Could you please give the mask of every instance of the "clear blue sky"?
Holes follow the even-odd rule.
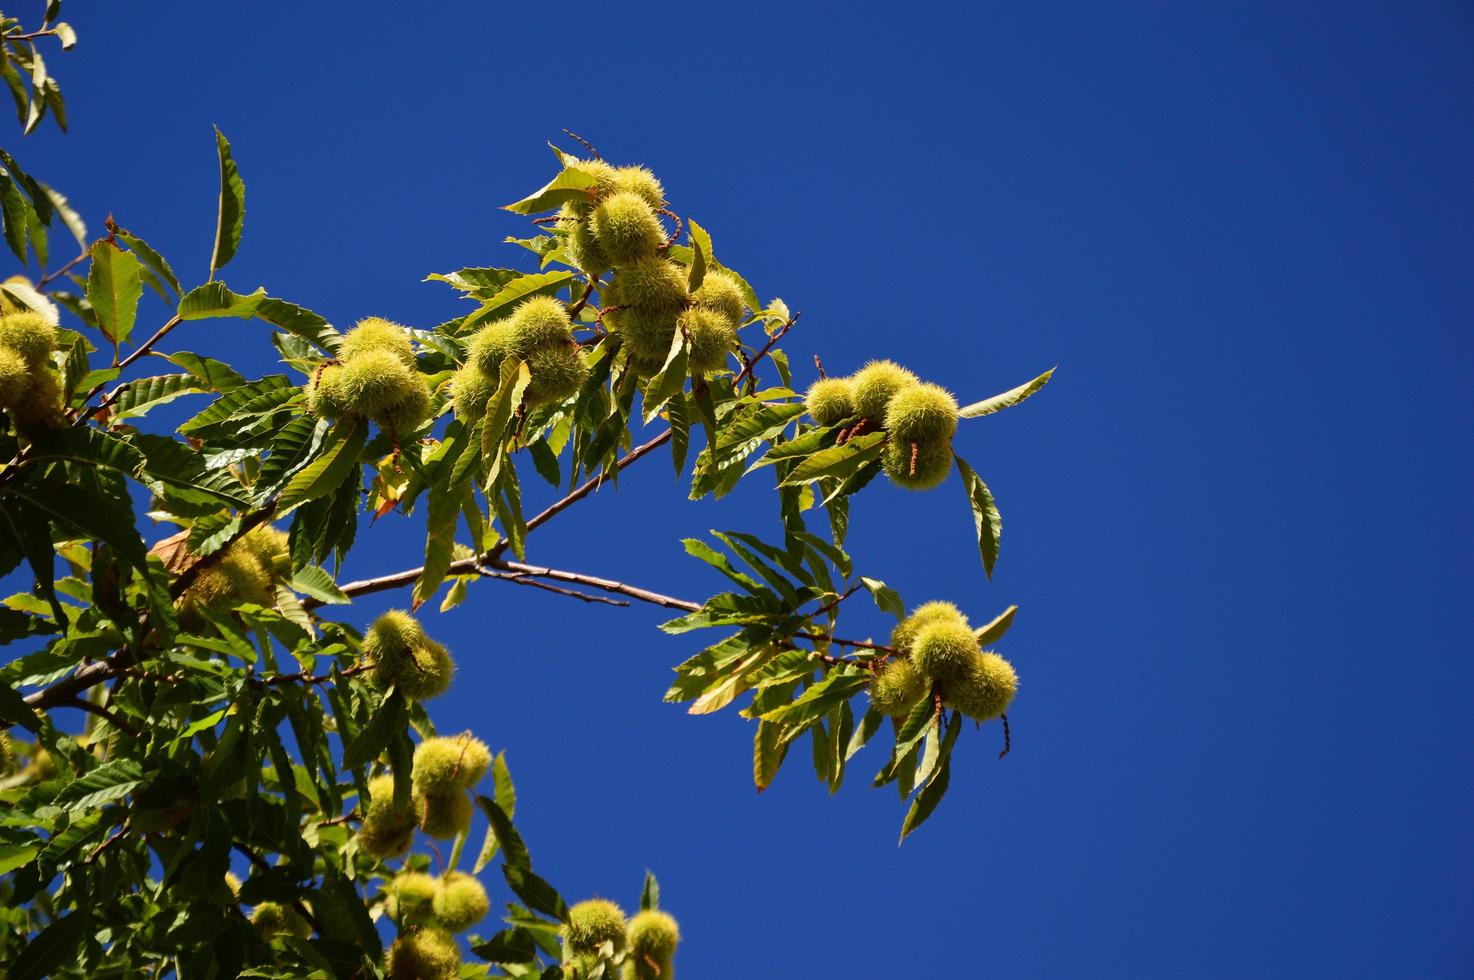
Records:
[[[656,612],[597,608],[491,582],[430,628],[459,654],[460,682],[433,710],[444,730],[469,726],[509,755],[535,863],[571,900],[599,893],[633,905],[645,866],[656,871],[687,938],[677,963],[686,978],[967,976],[1466,977],[1474,973],[1474,623],[1470,453],[1474,230],[1474,12],[1458,3],[937,5],[335,4],[210,4],[68,4],[83,43],[48,59],[67,93],[74,134],[5,139],[27,169],[67,192],[97,228],[109,210],[198,281],[208,264],[217,185],[211,122],[230,136],[247,186],[246,244],[226,279],[243,292],[260,284],[343,325],[372,313],[427,327],[467,309],[425,273],[521,261],[500,239],[527,226],[495,208],[551,176],[546,140],[571,127],[617,162],[645,162],[663,176],[677,209],[711,229],[721,258],[805,313],[787,345],[797,366],[818,351],[833,371],[889,354],[971,400],[1060,366],[1054,383],[1027,407],[964,425],[958,445],[997,492],[1007,528],[996,581],[984,581],[958,485],[914,497],[877,484],[857,503],[852,553],[911,602],[949,596],[980,618],[1022,606],[1003,649],[1022,673],[1011,756],[999,763],[996,726],[962,739],[947,801],[926,828],[898,850],[899,801],[866,785],[879,755],[870,749],[833,800],[812,780],[803,748],[761,798],[749,783],[751,727],[733,714],[697,719],[659,701],[670,669],[693,645],[655,632]],[[721,588],[677,544],[711,527],[770,532],[777,504],[759,485],[719,504],[686,505],[662,460],[537,534],[530,558],[698,597]],[[235,353],[259,374],[273,369],[263,327],[215,320],[178,332],[180,347]],[[387,518],[354,557],[353,577],[418,564],[419,524]]]

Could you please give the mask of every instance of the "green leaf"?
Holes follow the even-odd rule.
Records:
[[[688,356],[686,334],[677,329],[673,334],[671,346],[663,366],[646,388],[643,400],[642,412],[643,420],[647,425],[657,416],[664,405],[677,394],[683,391],[687,373]]]
[[[412,595],[412,610],[416,610],[436,592],[446,576],[453,561],[454,537],[463,496],[467,492],[464,486],[450,487],[435,485],[430,488],[424,565],[421,573],[416,580]]]
[[[320,566],[309,565],[293,571],[291,586],[294,591],[307,595],[321,602],[329,604],[345,604],[351,601],[338,587],[331,574]]]
[[[498,389],[487,409],[481,424],[482,454],[488,460],[488,473],[484,485],[489,488],[495,483],[506,457],[503,445],[508,427],[530,381],[530,371],[524,363],[509,359],[501,364]]]
[[[785,731],[784,741],[791,741],[806,726],[821,718],[832,709],[864,689],[868,683],[868,673],[852,673],[836,667],[822,680],[810,687],[796,700],[764,714],[762,720],[783,726]]]
[[[882,452],[886,433],[877,432],[859,436],[846,442],[811,454],[795,467],[783,481],[781,485],[798,485],[826,477],[841,478],[850,476],[867,463],[878,458]]]
[[[758,791],[762,792],[771,785],[787,753],[788,745],[782,738],[783,730],[781,726],[765,721],[760,720],[754,739],[754,761],[753,768],[754,782]]]
[[[107,338],[117,344],[125,343],[133,329],[142,292],[142,283],[137,256],[121,249],[105,239],[93,245],[90,251],[91,263],[87,286],[87,297],[98,319],[99,327]]]
[[[184,395],[207,391],[194,376],[186,374],[176,374],[147,377],[127,382],[113,404],[114,418],[120,420],[132,417],[141,417],[153,408],[172,401]]]
[[[659,906],[660,891],[658,882],[653,873],[647,869],[640,901],[640,911],[657,910]]]
[[[970,419],[992,414],[1025,401],[1048,383],[1056,368],[1052,368],[1025,384],[1005,392],[963,407],[959,411],[959,418]]]
[[[64,810],[82,810],[91,809],[120,798],[130,792],[144,781],[144,774],[140,763],[133,759],[116,759],[99,766],[74,781],[59,793],[52,802],[56,806]]]
[[[408,720],[404,697],[396,690],[391,690],[375,711],[369,722],[345,748],[341,768],[345,770],[357,769],[371,761],[387,748],[392,738],[405,732]]]
[[[11,250],[24,266],[28,261],[27,244],[27,229],[32,211],[31,206],[10,177],[0,167],[0,217],[3,217],[4,236]]]
[[[340,336],[321,315],[297,305],[278,298],[266,296],[255,305],[254,316],[325,350],[334,351]]]
[[[734,418],[730,418],[720,426],[717,447],[718,455],[725,455],[733,446],[756,440],[768,440],[777,435],[806,409],[802,402],[771,405],[756,404],[740,411]]]
[[[689,275],[688,290],[693,293],[702,285],[707,268],[708,260],[712,255],[710,235],[692,218],[689,222],[689,239],[692,252]]]
[[[456,272],[441,274],[437,273],[427,276],[424,281],[438,281],[447,283],[460,290],[483,299],[493,295],[513,279],[523,276],[523,272],[513,269],[485,267],[463,268]]]
[[[250,295],[235,294],[221,282],[215,281],[201,285],[190,291],[181,298],[177,311],[178,319],[189,320],[212,318],[250,318],[256,315],[259,306],[266,298],[265,289],[260,288]]]
[[[482,306],[463,321],[459,332],[465,335],[484,322],[498,319],[510,313],[517,304],[534,295],[552,295],[575,278],[575,273],[570,270],[523,275],[509,282],[495,294],[483,302]]]
[[[125,495],[118,497],[105,493],[100,494],[52,477],[39,477],[32,471],[24,480],[12,485],[11,492],[49,514],[54,521],[112,546],[119,556],[136,568],[142,569],[146,564],[146,549],[136,530],[130,499]]]
[[[124,242],[146,267],[153,271],[162,281],[167,283],[177,294],[181,294],[183,290],[175,274],[166,259],[142,239],[125,230],[120,230],[115,233],[115,237]]]
[[[472,952],[488,962],[498,965],[532,963],[536,958],[536,942],[531,933],[520,927],[500,931],[486,941],[472,946]],[[528,973],[518,976],[532,976]]]
[[[986,646],[995,642],[1003,636],[1011,626],[1018,607],[1013,604],[992,621],[984,626],[974,630],[980,646]]]
[[[525,869],[530,871],[531,863],[530,855],[520,835],[515,829],[507,812],[497,802],[477,793],[475,799],[477,804],[487,818],[490,826],[490,832],[494,833],[496,841],[504,852],[507,866]]]
[[[211,264],[211,276],[230,262],[235,255],[241,241],[244,217],[244,185],[232,156],[229,142],[217,127],[215,131],[220,169],[220,189],[217,228]]]
[[[18,957],[8,968],[7,980],[42,980],[77,957],[85,937],[90,932],[90,919],[85,910],[79,909],[53,922],[44,929],[23,949]]]
[[[835,434],[842,426],[811,428],[794,438],[771,446],[765,454],[749,468],[753,470],[785,460],[797,459],[809,456],[827,447],[832,447]]]
[[[563,922],[568,920],[568,907],[556,890],[547,882],[535,874],[529,867],[509,863],[502,866],[503,874],[511,890],[531,908]]]
[[[0,844],[0,875],[7,874],[33,862],[42,848],[40,844]]]
[[[933,812],[948,788],[950,776],[950,758],[952,747],[961,729],[961,713],[954,712],[939,751],[940,763],[913,801],[904,819],[899,842],[903,842],[909,834],[915,831]]]
[[[208,390],[224,392],[248,385],[247,379],[222,362],[185,351],[164,355],[165,359],[179,366],[196,378]],[[289,384],[283,376],[271,376],[280,379],[281,384]]]
[[[8,724],[18,724],[32,732],[38,732],[40,728],[40,721],[34,710],[24,701],[23,697],[7,683],[0,681],[0,718]]]
[[[906,612],[904,603],[900,596],[895,590],[890,588],[883,582],[862,576],[861,581],[865,587],[870,593],[876,605],[881,611],[891,613],[899,621],[905,618]]]
[[[1002,522],[996,503],[988,487],[960,456],[956,456],[958,471],[968,495],[974,518],[980,551],[986,574],[990,579],[999,554]]]
[[[569,201],[591,201],[593,196],[591,190],[597,182],[594,176],[584,171],[572,169],[564,169],[550,182],[531,195],[515,203],[503,206],[503,209],[518,214],[529,215],[552,210]]]
[[[357,474],[360,454],[366,438],[367,425],[362,419],[346,418],[336,423],[328,435],[323,449],[317,458],[297,472],[282,490],[277,501],[278,513],[284,514],[293,507],[333,492],[346,479]]]

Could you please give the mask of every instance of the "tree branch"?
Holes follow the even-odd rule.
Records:
[[[139,730],[123,720],[115,713],[82,697],[74,697],[68,700],[61,702],[61,706],[72,707],[97,716],[105,720],[114,727],[136,739],[143,740],[143,735]]]

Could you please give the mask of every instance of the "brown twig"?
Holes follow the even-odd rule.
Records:
[[[682,219],[673,211],[664,207],[656,209],[658,214],[662,214],[671,218],[675,224],[675,229],[671,234],[664,244],[660,246],[660,251],[667,251],[673,246],[680,236],[683,226]]]
[[[233,841],[231,846],[245,855],[255,867],[268,872],[273,868],[262,856],[246,845],[239,842]],[[294,908],[312,927],[315,933],[322,934],[322,927],[311,911],[302,900],[294,900]]]
[[[85,865],[93,865],[105,851],[128,833],[128,827],[124,825],[94,849],[81,863]]]
[[[819,376],[821,380],[828,377],[821,360],[817,353],[813,355],[813,360]]]
[[[598,603],[626,607],[631,604],[627,601],[611,599],[604,596],[591,595],[549,584],[530,577],[525,573],[506,573],[479,566],[476,571],[483,576],[507,581],[520,585],[534,587],[590,603]]]
[[[114,727],[136,739],[143,740],[143,735],[138,729],[123,720],[115,713],[82,697],[74,697],[61,705],[75,708],[102,718]]]
[[[562,131],[568,136],[583,145],[588,151],[594,159],[599,160],[603,159],[597,150],[589,141],[567,129],[563,127]]]
[[[43,276],[38,281],[37,286],[38,290],[68,272],[90,256],[90,251],[84,250],[83,252],[54,271]]]
[[[591,276],[581,296],[568,310],[568,315],[570,319],[575,318],[584,307],[593,293],[597,283],[597,278]]]
[[[909,471],[908,475],[912,477],[916,475],[919,450],[919,444],[915,441],[910,442],[910,454]]]
[[[601,331],[608,329],[603,322],[603,318],[608,314],[626,308],[617,304],[599,309],[596,314],[594,322]]]
[[[791,329],[801,315],[802,311],[795,313],[769,338],[765,344],[733,379],[733,387],[735,391],[745,377],[750,376],[760,361],[767,356],[780,339]]]

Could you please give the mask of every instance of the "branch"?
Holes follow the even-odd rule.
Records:
[[[504,580],[516,584],[534,587],[590,603],[599,603],[623,607],[627,607],[631,604],[626,601],[610,599],[603,596],[592,595],[552,585],[528,577],[528,573],[511,573],[501,572],[479,565],[476,570],[481,576]]]
[[[591,477],[580,486],[560,500],[552,504],[527,522],[526,533],[531,532],[569,507],[598,489],[610,469],[606,466],[598,475]],[[628,452],[615,463],[613,469],[617,473],[667,442],[672,437],[672,430],[666,429],[652,439]],[[486,557],[494,561],[509,548],[510,540],[503,540],[490,550]]]
[[[737,389],[744,378],[750,376],[757,365],[773,348],[778,342],[793,326],[801,315],[803,311],[799,311],[786,321],[768,340],[765,344],[750,361],[745,364],[743,368],[733,379],[733,389]]]
[[[136,739],[143,740],[143,735],[139,730],[123,720],[115,713],[82,697],[75,697],[62,702],[61,706],[72,707],[97,716],[105,720],[114,727]]]
[[[568,315],[571,320],[577,316],[588,302],[596,286],[597,277],[591,277],[588,282],[581,296],[568,310]]]
[[[39,291],[49,283],[68,272],[77,265],[86,260],[90,255],[90,251],[84,251],[54,271],[43,276],[38,280],[37,287]]]

